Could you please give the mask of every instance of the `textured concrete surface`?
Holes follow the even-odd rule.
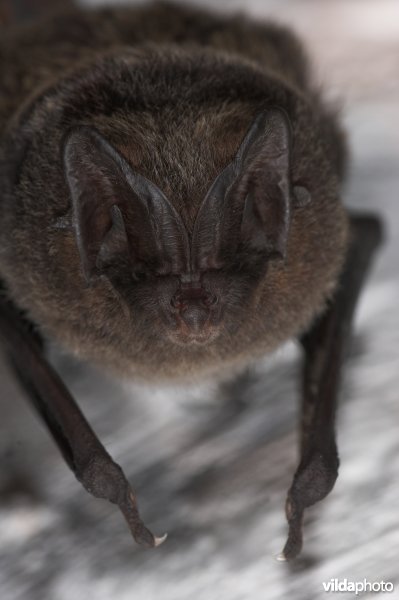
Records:
[[[112,505],[90,498],[72,476],[3,363],[0,369],[0,598],[4,600],[156,599],[167,600],[316,599],[326,597],[321,584],[333,578],[376,582],[383,579],[396,585],[389,598],[399,598],[398,556],[399,552],[399,414],[398,391],[399,353],[398,271],[399,229],[399,3],[394,0],[269,0],[219,2],[220,10],[241,9],[257,18],[272,17],[292,25],[307,43],[319,80],[329,97],[340,102],[354,154],[344,202],[357,209],[373,209],[385,216],[388,239],[376,262],[358,311],[352,350],[346,366],[338,424],[341,465],[339,481],[327,500],[307,512],[304,555],[291,565],[276,562],[274,557],[282,548],[286,532],[283,505],[296,463],[296,418],[298,391],[299,352],[291,342],[232,386],[226,384],[218,391],[213,384],[191,389],[148,389],[113,380],[56,352],[53,358],[107,448],[124,468],[138,492],[144,518],[156,533],[169,532],[168,542],[154,552],[134,546],[119,513]],[[354,594],[340,592],[338,598],[354,598]],[[376,593],[365,593],[361,598],[375,598]]]

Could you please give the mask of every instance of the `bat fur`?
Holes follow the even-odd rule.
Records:
[[[300,42],[289,30],[273,23],[258,24],[240,15],[227,18],[196,9],[161,2],[132,8],[72,9],[4,32],[0,41],[0,275],[11,299],[45,335],[56,340],[75,354],[124,375],[159,381],[172,378],[190,378],[237,368],[272,350],[287,339],[302,333],[322,310],[336,287],[348,243],[348,219],[340,199],[340,185],[346,166],[345,140],[334,112],[324,103],[310,75],[307,57]],[[282,258],[260,255],[266,267],[258,274],[259,253],[242,244],[239,259],[205,273],[222,303],[217,335],[207,343],[173,343],[160,316],[160,304],[170,298],[168,278],[147,271],[144,282],[131,276],[128,249],[123,252],[109,271],[88,279],[83,271],[71,187],[81,177],[78,154],[94,153],[87,170],[96,169],[96,151],[87,140],[95,134],[113,149],[101,154],[99,173],[107,171],[111,152],[130,170],[157,186],[177,213],[191,244],[200,207],[215,179],[233,160],[257,116],[277,109],[290,127],[289,187],[306,189],[309,202],[291,201],[289,207],[289,227]],[[65,166],[65,145],[71,131],[76,131],[73,145],[75,171],[68,177]],[[229,232],[212,209],[204,226],[207,232],[222,230],[226,247]],[[243,175],[258,179],[268,163],[259,159],[248,176],[244,164]],[[107,185],[126,186],[114,180],[120,170],[115,170]],[[79,143],[78,132],[88,131],[87,137]]]

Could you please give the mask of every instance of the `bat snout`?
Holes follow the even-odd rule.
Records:
[[[210,313],[209,309],[201,303],[192,301],[179,310],[179,317],[181,328],[188,331],[186,332],[193,335],[200,335],[206,331]]]
[[[172,312],[174,313],[176,327],[172,335],[174,342],[181,344],[195,344],[200,345],[208,343],[217,337],[218,331],[217,321],[214,308],[217,303],[216,297],[202,289],[194,294],[181,293],[175,294],[171,301]]]
[[[190,344],[200,344],[209,343],[215,336],[217,329],[211,323],[211,313],[210,308],[205,306],[199,302],[191,301],[178,312],[178,336],[183,343]]]

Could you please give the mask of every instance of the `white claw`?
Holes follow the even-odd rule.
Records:
[[[284,554],[285,553],[279,553],[279,554],[275,556],[275,559],[280,562],[285,562],[287,560]]]
[[[163,536],[159,537],[154,536],[154,546],[157,547],[161,545],[166,539],[168,535],[166,532]]]

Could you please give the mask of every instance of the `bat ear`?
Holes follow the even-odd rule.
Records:
[[[234,159],[214,181],[199,211],[194,232],[197,260],[202,268],[209,268],[236,251],[240,244],[247,248],[273,256],[285,257],[290,218],[291,206],[290,160],[291,140],[291,130],[287,115],[278,108],[265,111],[256,117],[242,142]],[[218,223],[215,228],[211,223]]]
[[[237,187],[237,194],[240,200],[245,198],[241,228],[241,239],[248,246],[259,252],[265,251],[270,255],[285,256],[288,236],[291,206],[290,161],[291,144],[290,125],[286,114],[280,110],[275,109],[258,116],[251,128],[246,145],[242,150],[242,176]]]
[[[123,157],[94,129],[87,127],[79,127],[71,131],[65,140],[63,155],[65,174],[72,200],[74,228],[83,271],[87,281],[102,274],[105,264],[115,258],[127,257],[132,265],[132,270],[147,268],[163,272],[168,272],[181,269],[187,260],[187,235],[179,216],[156,185],[134,171]]]

